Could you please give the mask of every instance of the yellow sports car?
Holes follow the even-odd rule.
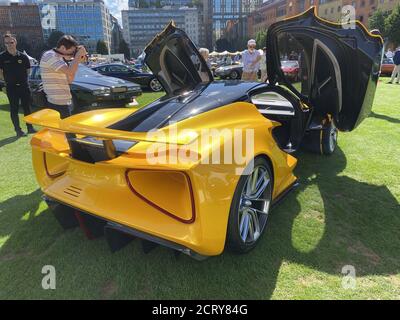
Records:
[[[255,247],[266,228],[270,209],[297,183],[293,172],[297,159],[290,154],[301,147],[323,154],[329,154],[335,151],[338,130],[351,131],[367,116],[371,108],[379,74],[382,50],[381,36],[371,34],[358,22],[348,28],[321,20],[312,9],[299,16],[276,23],[268,29],[267,44],[268,83],[246,82],[236,80],[214,81],[207,65],[185,33],[170,23],[145,49],[146,63],[164,87],[167,95],[140,109],[104,109],[79,114],[60,120],[58,112],[46,109],[25,117],[27,122],[44,127],[31,140],[34,170],[47,202],[64,228],[79,226],[91,237],[105,235],[113,252],[122,247],[135,237],[143,239],[143,248],[147,252],[158,243],[198,259],[221,254],[226,247],[242,254]],[[298,82],[289,81],[282,72],[281,61],[287,61],[289,57],[295,57],[299,65]]]

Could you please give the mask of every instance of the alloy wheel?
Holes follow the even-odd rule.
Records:
[[[149,85],[152,91],[157,92],[162,90],[162,87],[160,83],[157,79],[153,78],[150,82]]]
[[[238,211],[238,222],[240,238],[244,243],[249,244],[254,243],[261,235],[266,225],[272,198],[272,194],[271,177],[268,169],[263,165],[257,165],[248,177],[242,191]]]

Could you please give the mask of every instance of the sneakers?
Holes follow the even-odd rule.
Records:
[[[37,132],[37,130],[36,130],[32,127],[30,128],[28,128],[28,134],[33,134]]]
[[[26,137],[28,135],[26,133],[21,130],[20,130],[16,132],[16,137],[18,138],[22,137]]]

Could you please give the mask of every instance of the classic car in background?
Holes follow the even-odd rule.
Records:
[[[131,82],[122,80],[117,78],[109,77],[100,74],[81,64],[78,68],[74,81],[70,85],[71,89],[73,106],[73,113],[78,113],[87,110],[102,108],[117,107],[122,107],[132,102],[138,96],[142,94],[140,86]],[[38,107],[42,107],[42,96],[40,92],[43,90],[39,66],[32,66],[29,78],[29,82],[32,94],[32,105]]]
[[[288,79],[291,81],[295,82],[299,80],[299,62],[294,60],[284,60],[282,61],[281,62],[281,68],[283,72],[287,79]]]
[[[392,58],[383,58],[383,59],[380,71],[381,75],[383,75],[390,76],[392,73],[394,69],[394,65],[395,66]]]
[[[162,86],[153,74],[149,72],[144,72],[131,66],[126,65],[122,64],[103,64],[98,66],[93,67],[93,70],[105,75],[122,79],[133,82],[140,85],[142,89],[149,89],[155,92],[158,92],[163,90]]]
[[[383,42],[382,37],[368,33],[358,21],[353,29],[344,29],[339,25],[317,18],[314,8],[298,16],[275,23],[268,28],[266,45],[269,83],[247,82],[233,80],[215,81],[204,60],[186,34],[171,23],[146,47],[146,63],[162,84],[167,95],[138,110],[110,109],[91,111],[60,120],[56,111],[43,110],[25,117],[26,122],[45,127],[32,137],[33,164],[37,179],[53,212],[64,227],[83,225],[85,230],[98,235],[104,234],[113,252],[135,238],[143,239],[143,248],[147,253],[154,243],[163,245],[198,259],[219,254],[226,248],[238,253],[244,253],[256,247],[269,224],[270,209],[297,184],[293,171],[298,161],[292,153],[303,146],[319,154],[330,155],[336,150],[338,131],[353,131],[371,111],[379,74]],[[240,128],[241,132],[248,130],[253,131],[252,151],[246,155],[247,162],[238,170],[240,164],[224,160],[230,151],[226,151],[227,140],[218,138],[204,144],[202,134],[208,128],[231,132]],[[294,51],[301,57],[302,81],[295,86],[282,69],[280,57]],[[183,162],[173,160],[164,162],[164,156],[179,154],[185,155],[196,146],[195,153]],[[220,162],[210,163],[216,151],[219,156],[227,152]],[[67,141],[63,133],[71,133]],[[364,76],[354,77],[355,72]]]
[[[243,69],[243,64],[241,63],[231,63],[233,64],[221,66],[215,69],[214,74],[216,77],[220,77],[222,79],[226,79],[228,78],[233,80],[240,79],[242,75]]]

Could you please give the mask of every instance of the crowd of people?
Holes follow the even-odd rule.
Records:
[[[390,84],[395,83],[400,84],[400,47],[398,47],[394,53],[389,49],[385,54],[385,57],[391,59],[393,59],[394,67],[394,69],[393,69],[390,81],[388,83]]]
[[[231,65],[232,63],[236,63],[241,62],[243,66],[242,78],[241,79],[245,81],[257,81],[258,77],[258,72],[261,71],[261,81],[265,82],[267,80],[266,63],[266,48],[264,47],[262,51],[263,53],[256,49],[256,42],[254,39],[250,39],[247,44],[247,49],[239,54],[234,54],[233,59],[230,54],[226,55],[223,60],[223,65]],[[207,63],[208,67],[211,68],[210,58],[209,54],[209,50],[205,48],[200,48],[199,51]]]
[[[72,36],[64,35],[59,40],[55,48],[44,52],[40,60],[40,66],[43,84],[43,90],[46,97],[46,107],[58,111],[62,119],[71,115],[72,101],[70,86],[75,77],[79,64],[87,59],[86,49],[77,42]],[[17,137],[21,137],[27,135],[21,128],[18,115],[18,111],[21,106],[25,115],[31,114],[31,96],[28,79],[31,65],[27,55],[17,50],[17,41],[14,35],[8,33],[2,36],[6,50],[0,54],[0,79],[4,80],[10,107],[11,118]],[[259,71],[261,75],[261,82],[267,81],[266,47],[263,48],[262,53],[256,49],[256,42],[253,38],[247,42],[247,49],[240,53],[235,55],[233,59],[229,56],[225,57],[225,63],[241,62],[243,66],[242,75],[242,81],[257,81]],[[385,54],[386,58],[393,59],[394,67],[389,83],[395,83],[400,84],[400,46],[393,52],[389,49]],[[207,67],[211,69],[209,50],[205,48],[200,48],[199,52],[207,63]],[[202,69],[200,75],[203,81],[207,81],[210,70]],[[293,60],[299,59],[293,51],[286,59]],[[35,129],[27,123],[27,133],[36,133]]]

